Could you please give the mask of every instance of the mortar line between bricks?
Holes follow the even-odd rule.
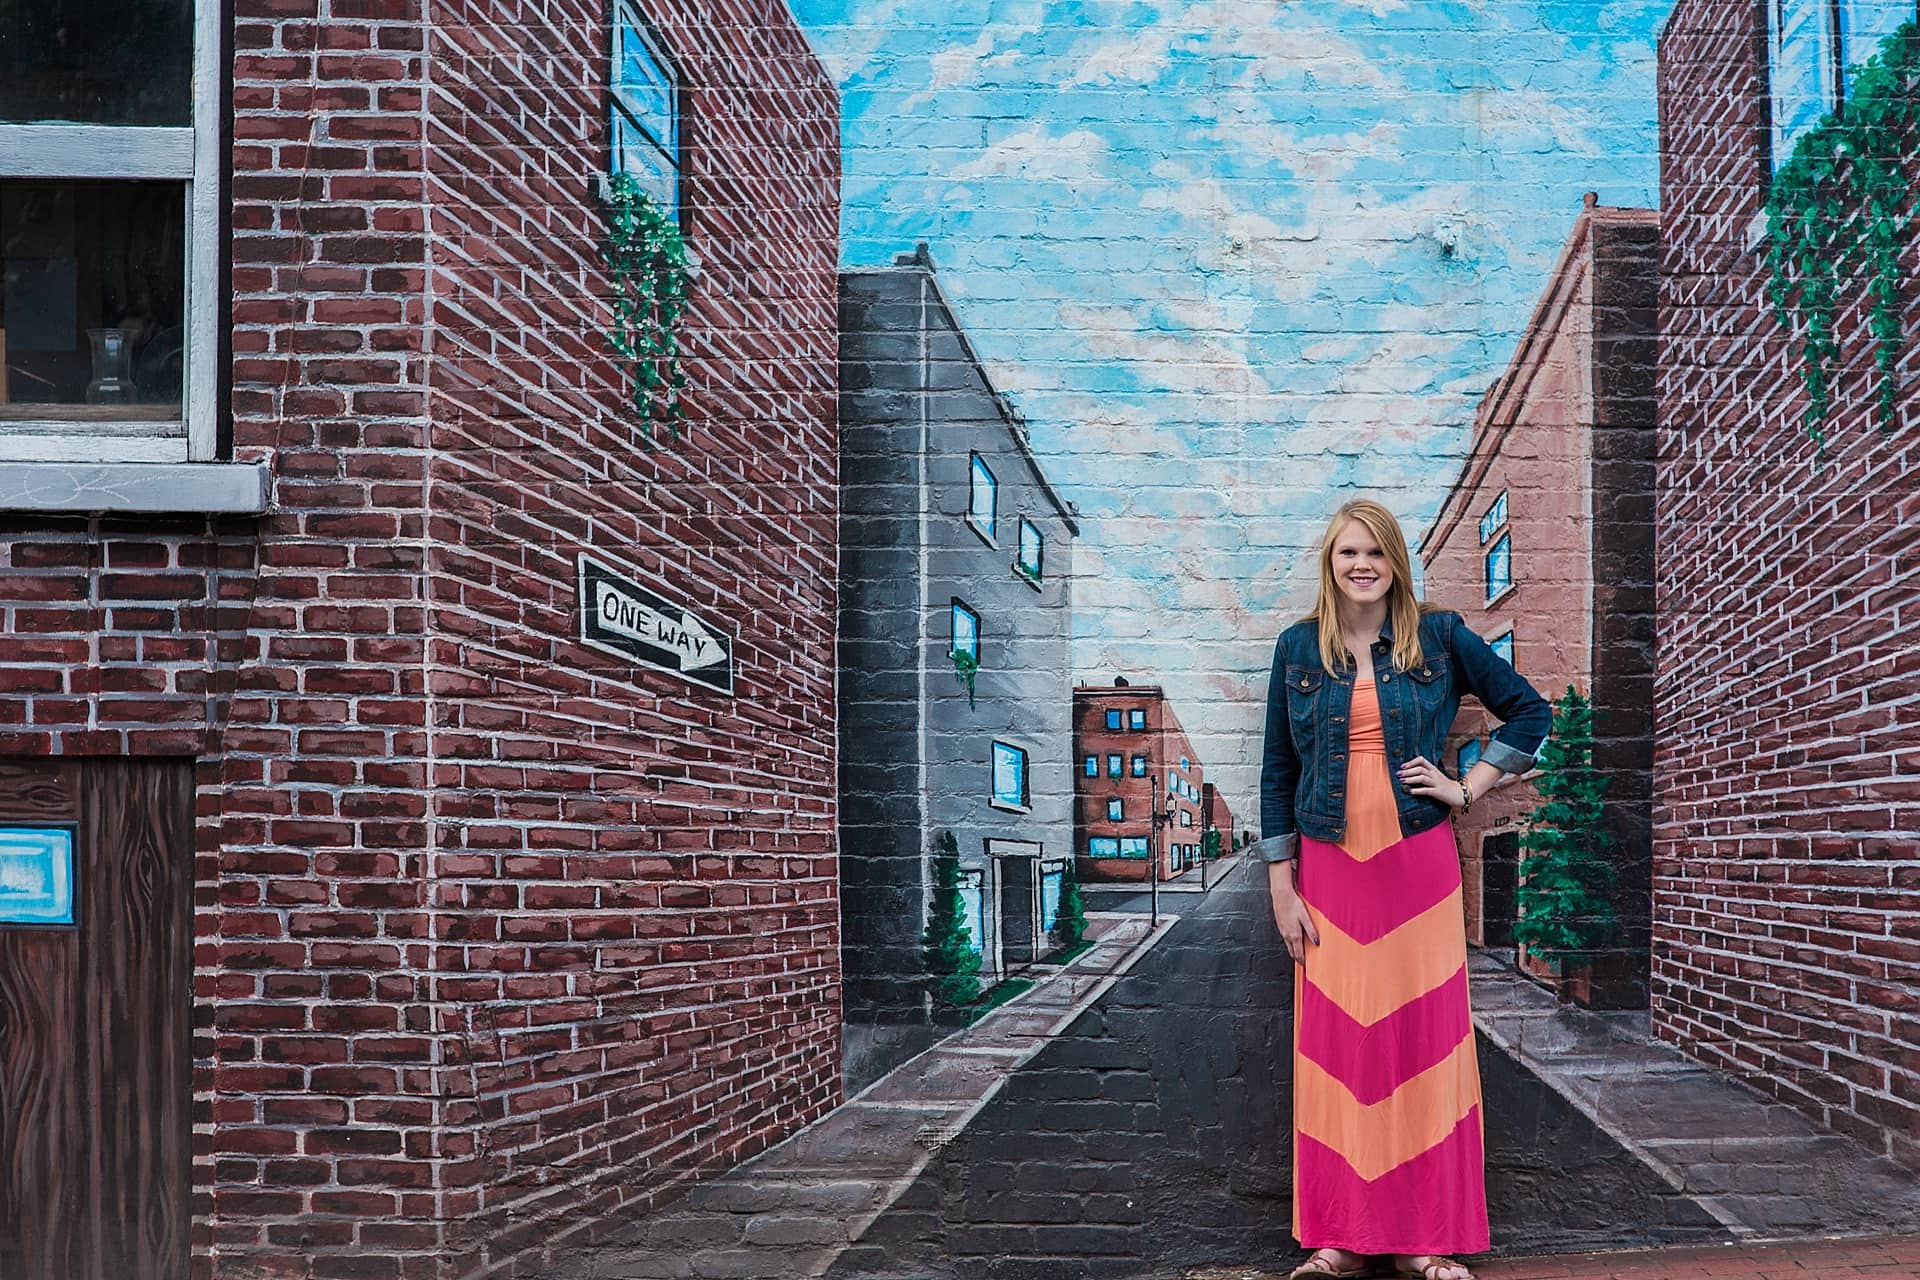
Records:
[[[1159,926],[1149,931],[1043,1036],[1035,1036],[1019,1056],[1000,1070],[978,1099],[945,1126],[957,1138],[1005,1086],[1011,1075],[1053,1041],[1061,1031],[1105,994],[1143,956],[1181,919],[1178,915],[1164,915]],[[828,1247],[827,1256],[807,1271],[809,1278],[823,1275],[844,1250],[859,1241],[876,1220],[911,1186],[939,1152],[940,1147],[925,1149],[914,1157],[906,1173],[883,1186],[872,1210],[849,1221],[845,1244]],[[1065,978],[1071,964],[1030,991],[1001,1008],[1013,1008],[1030,995]],[[914,1061],[940,1047],[936,1044],[904,1063],[886,1078],[911,1066]]]

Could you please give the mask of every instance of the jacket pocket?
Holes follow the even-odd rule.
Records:
[[[1304,755],[1315,742],[1318,714],[1323,696],[1325,673],[1322,668],[1291,664],[1286,668],[1285,681],[1288,715],[1296,748]]]

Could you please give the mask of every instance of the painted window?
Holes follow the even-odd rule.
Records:
[[[1056,861],[1049,864],[1043,864],[1041,871],[1041,929],[1051,930],[1057,922],[1064,881],[1064,863]]]
[[[1191,812],[1184,809],[1179,812],[1179,825],[1182,827],[1192,827],[1192,816]]]
[[[1022,518],[1019,524],[1019,538],[1017,567],[1020,572],[1035,582],[1040,582],[1043,573],[1044,539],[1040,529],[1029,520]]]
[[[1482,756],[1482,745],[1477,737],[1465,741],[1458,749],[1458,775],[1463,778],[1466,774]]]
[[[1495,638],[1489,642],[1489,648],[1511,666],[1515,664],[1514,653],[1514,634],[1510,631]]]
[[[1771,160],[1776,172],[1791,156],[1796,142],[1844,99],[1848,72],[1874,56],[1884,39],[1902,24],[1920,16],[1915,0],[1767,0],[1769,27],[1769,74],[1771,97]]]
[[[984,872],[978,869],[963,869],[960,873],[959,890],[963,907],[963,916],[969,927],[969,946],[977,954],[984,954],[986,933],[985,898],[983,891]]]
[[[965,654],[978,663],[980,651],[979,636],[979,615],[958,599],[952,601],[950,654]]]
[[[222,67],[220,0],[155,0],[94,13],[88,5],[71,0],[12,7],[0,45],[7,51],[0,86],[0,388],[6,431],[0,434],[0,460],[84,460],[90,462],[183,462],[215,458],[219,398],[219,263],[224,259],[218,179],[226,157],[219,131],[229,94]]]
[[[63,926],[76,924],[74,913],[74,834],[72,828],[48,826],[0,828],[0,923],[11,925]]]
[[[1124,821],[1124,807],[1122,798],[1116,797],[1108,799],[1107,806],[1107,820],[1115,822]]]
[[[1511,534],[1503,534],[1488,550],[1485,557],[1486,575],[1486,598],[1489,603],[1511,586]]]
[[[1167,776],[1167,788],[1170,795],[1179,793],[1179,779],[1177,773],[1170,769]]]
[[[1091,858],[1112,858],[1121,856],[1119,839],[1112,837],[1090,837],[1088,841],[1088,853]]]
[[[1025,749],[995,740],[992,745],[992,801],[995,806],[1022,809],[1030,807],[1028,783],[1028,757]]]
[[[1143,755],[1133,755],[1131,759],[1131,774],[1135,777],[1147,777],[1147,758]]]
[[[1503,490],[1482,517],[1479,524],[1479,541],[1483,546],[1508,520],[1508,498],[1507,491]]]
[[[1119,843],[1119,856],[1133,858],[1145,858],[1149,856],[1147,837],[1121,837]]]
[[[610,79],[610,173],[629,175],[654,202],[678,221],[681,201],[681,159],[678,81],[660,43],[638,10],[636,0],[614,0],[612,15],[612,65]]]
[[[1086,777],[1097,777],[1099,772],[1097,755],[1087,755],[1084,759],[1084,772]]]
[[[1179,766],[1182,771],[1190,769],[1190,762],[1188,757],[1184,755],[1180,757]]]
[[[1136,731],[1144,731],[1146,727],[1146,714],[1144,708],[1131,708],[1128,712],[1129,729]]]
[[[1119,731],[1122,727],[1122,712],[1118,709],[1108,709],[1105,715],[1106,728],[1110,731]]]
[[[978,531],[990,541],[997,536],[997,481],[992,471],[977,453],[972,458],[968,519]]]
[[[1108,754],[1107,759],[1107,773],[1110,778],[1118,778],[1122,776],[1122,756],[1118,754]]]

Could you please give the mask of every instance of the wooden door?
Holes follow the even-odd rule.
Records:
[[[192,760],[0,760],[0,836],[23,848],[38,840],[71,842],[71,924],[0,923],[0,1278],[27,1280],[180,1280],[187,1275],[189,1237],[191,925],[193,815]]]

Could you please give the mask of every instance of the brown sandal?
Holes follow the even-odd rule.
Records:
[[[1359,1280],[1376,1275],[1373,1263],[1364,1259],[1359,1266],[1348,1269],[1323,1264],[1321,1260],[1325,1257],[1329,1264],[1335,1251],[1329,1248],[1316,1249],[1307,1260],[1289,1274],[1288,1280]]]
[[[1441,1280],[1441,1274],[1450,1268],[1457,1268],[1467,1273],[1465,1280],[1477,1280],[1469,1266],[1454,1259],[1438,1255],[1417,1270],[1396,1267],[1396,1275],[1407,1280]]]

